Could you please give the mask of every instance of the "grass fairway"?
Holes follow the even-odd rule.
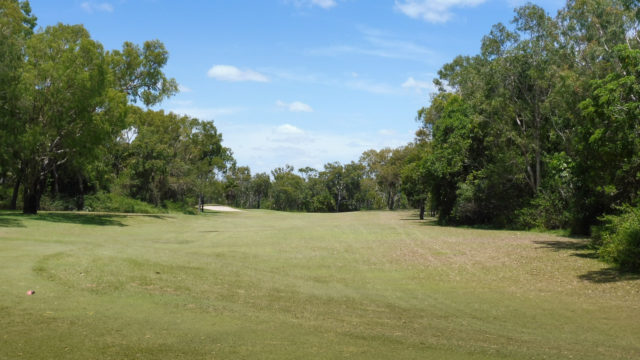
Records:
[[[635,275],[620,275],[592,257],[581,241],[546,234],[439,227],[415,220],[413,212],[364,212],[337,214],[310,214],[251,211],[239,213],[210,213],[202,216],[162,215],[143,216],[44,213],[34,217],[0,212],[0,359],[302,359],[306,358],[415,359],[640,359],[640,280]],[[25,294],[30,288],[37,292],[32,297]]]

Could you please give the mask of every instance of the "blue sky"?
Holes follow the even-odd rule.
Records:
[[[289,164],[297,168],[311,166],[320,169],[327,162],[357,160],[364,150],[401,146],[412,140],[416,129],[415,114],[420,107],[428,105],[433,79],[439,68],[459,54],[472,55],[478,52],[481,39],[496,22],[510,23],[514,7],[522,3],[512,0],[235,0],[199,1],[127,0],[65,1],[31,0],[31,5],[41,27],[61,22],[71,24],[84,24],[94,38],[108,49],[120,48],[124,40],[138,43],[157,38],[166,45],[171,57],[165,71],[181,84],[181,92],[163,103],[158,108],[213,121],[223,135],[224,145],[231,148],[239,165],[249,165],[254,173]],[[552,15],[565,3],[557,0],[536,1]]]

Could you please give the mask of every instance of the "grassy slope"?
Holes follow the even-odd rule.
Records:
[[[475,230],[437,227],[413,220],[410,212],[366,212],[342,214],[295,214],[261,211],[227,214],[147,216],[48,214],[30,217],[0,212],[0,358],[67,358],[71,359],[170,358],[404,358],[408,359],[561,358],[592,359],[640,358],[640,282],[635,276],[621,276],[591,257],[579,241],[544,234]],[[36,289],[36,296],[25,296],[28,289]]]

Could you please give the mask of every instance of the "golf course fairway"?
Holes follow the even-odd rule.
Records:
[[[27,216],[14,212],[0,212],[0,359],[504,359],[640,359],[640,276],[620,273],[596,259],[584,240],[543,233],[468,229],[436,226],[431,220],[419,221],[413,211],[312,214],[253,210],[233,213],[209,212],[199,216],[51,213]]]

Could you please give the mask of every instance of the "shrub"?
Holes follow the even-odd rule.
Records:
[[[148,214],[165,213],[168,212],[161,208],[156,207],[148,203],[144,202],[124,196],[110,193],[97,193],[99,194],[85,196],[84,206],[86,211],[105,212],[138,213]]]
[[[595,243],[601,242],[601,246],[598,253],[605,260],[613,263],[617,265],[623,270],[632,271],[636,271],[640,270],[640,207],[632,207],[628,206],[623,208],[621,215],[609,215],[604,218],[604,225],[596,232]]]
[[[176,202],[168,200],[164,202],[164,205],[169,212],[174,212],[186,214],[190,215],[194,215],[198,214],[198,209],[196,205],[190,205],[195,204],[195,200],[189,201],[189,200],[182,202]]]

